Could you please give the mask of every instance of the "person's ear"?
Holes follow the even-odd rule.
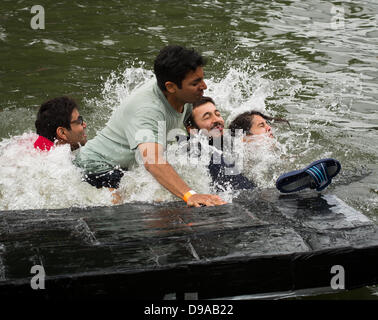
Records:
[[[56,136],[58,140],[62,140],[65,141],[69,140],[67,138],[66,131],[67,129],[63,127],[58,127],[56,130]]]
[[[174,94],[175,93],[177,89],[177,85],[174,83],[170,81],[166,81],[168,82],[165,82],[166,91],[172,94]]]

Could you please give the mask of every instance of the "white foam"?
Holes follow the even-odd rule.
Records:
[[[5,32],[5,28],[1,26],[0,27],[0,40],[2,41],[6,41],[7,35]]]
[[[97,189],[92,187],[87,183],[81,181],[81,173],[79,169],[72,164],[73,156],[68,145],[59,146],[48,152],[41,152],[33,148],[33,143],[37,136],[32,133],[25,133],[25,134],[0,141],[0,210],[17,210],[51,208],[80,207],[107,205],[111,204],[111,195],[109,191],[105,189]]]
[[[67,52],[76,51],[80,49],[76,47],[68,44],[64,44],[54,40],[48,39],[35,39],[27,45],[31,46],[37,43],[41,43],[41,42],[45,45],[45,49],[52,52],[59,53],[63,53]]]
[[[36,135],[32,133],[26,133],[20,136],[11,137],[0,142],[0,210],[13,210],[100,206],[111,206],[111,193],[106,189],[96,189],[81,179],[81,171],[72,164],[73,157],[68,146],[60,146],[49,152],[41,152],[34,150],[33,145]],[[221,79],[210,79],[206,81],[209,89],[205,94],[213,97],[217,103],[226,120],[231,117],[245,110],[255,109],[266,112],[265,99],[277,90],[286,90],[289,95],[294,91],[292,84],[282,79],[278,80],[272,80],[264,79],[258,68],[252,68],[240,69],[231,67]],[[154,76],[150,70],[145,69],[142,64],[126,68],[120,72],[112,72],[104,82],[101,95],[98,99],[87,99],[84,104],[89,104],[95,109],[96,117],[103,123],[94,125],[99,129],[104,126],[112,114],[124,101],[135,88],[141,86]],[[165,189],[141,166],[128,171],[121,180],[119,191],[124,202],[145,201],[149,202],[158,201],[173,201],[180,200]],[[167,156],[171,161],[174,168],[187,184],[198,193],[214,193],[211,187],[211,179],[207,169],[208,160],[204,159],[199,162],[188,162],[187,155],[180,155],[177,144],[168,147]],[[255,159],[249,163],[247,158],[244,172],[257,181],[259,186],[268,187],[272,185],[272,180],[278,173],[269,171],[282,154],[276,152],[271,155],[264,151],[264,157]],[[219,195],[230,203],[238,193],[227,189]],[[279,149],[281,153],[286,153],[284,146]],[[290,145],[295,139],[286,138]]]

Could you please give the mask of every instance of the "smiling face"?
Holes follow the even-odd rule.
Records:
[[[79,147],[79,143],[82,147],[86,144],[87,140],[87,136],[85,131],[86,127],[86,122],[83,120],[80,121],[79,117],[80,115],[77,109],[74,109],[72,113],[71,120],[71,130],[67,132],[69,133],[67,135],[68,139],[68,143],[70,143],[72,148]]]
[[[72,111],[70,125],[71,129],[70,130],[64,127],[57,127],[57,136],[60,144],[65,144],[67,143],[71,145],[71,150],[75,150],[80,146],[84,146],[87,141],[87,136],[85,131],[86,127],[86,122],[82,118],[79,113],[79,112],[76,108]]]
[[[259,115],[254,115],[251,120],[251,127],[249,131],[249,133],[253,135],[268,134],[269,137],[273,138],[273,135],[271,130],[271,126],[269,125],[268,124],[264,118]]]
[[[188,129],[193,128],[203,130],[208,130],[203,132],[209,136],[214,137],[223,135],[224,125],[224,120],[214,104],[210,102],[207,102],[201,105],[200,105],[193,109],[192,114],[194,122],[197,127],[193,126]]]

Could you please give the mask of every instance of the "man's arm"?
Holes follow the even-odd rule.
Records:
[[[150,172],[157,181],[169,191],[178,197],[182,199],[185,194],[190,190],[189,186],[185,183],[173,168],[166,160],[164,157],[163,148],[159,143],[143,143],[138,145],[138,150],[139,150],[145,166],[146,170]],[[200,207],[201,205],[212,206],[226,204],[227,202],[223,201],[219,196],[207,194],[194,194],[188,199],[187,204],[190,206]]]

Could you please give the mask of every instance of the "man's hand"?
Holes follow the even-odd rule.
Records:
[[[215,206],[219,205],[228,204],[218,196],[217,195],[205,194],[195,194],[191,196],[190,197],[187,202],[188,206],[200,207],[203,206]]]
[[[119,204],[121,204],[122,200],[122,198],[119,192],[114,188],[109,188],[109,190],[112,194],[112,203],[116,205]]]
[[[190,189],[173,168],[165,159],[162,145],[155,143],[144,143],[137,146],[142,157],[146,170],[151,173],[154,178],[163,186],[173,194],[180,198],[182,198]],[[190,206],[200,207],[201,206],[212,206],[226,204],[219,196],[207,194],[194,194],[188,199],[187,204]]]

